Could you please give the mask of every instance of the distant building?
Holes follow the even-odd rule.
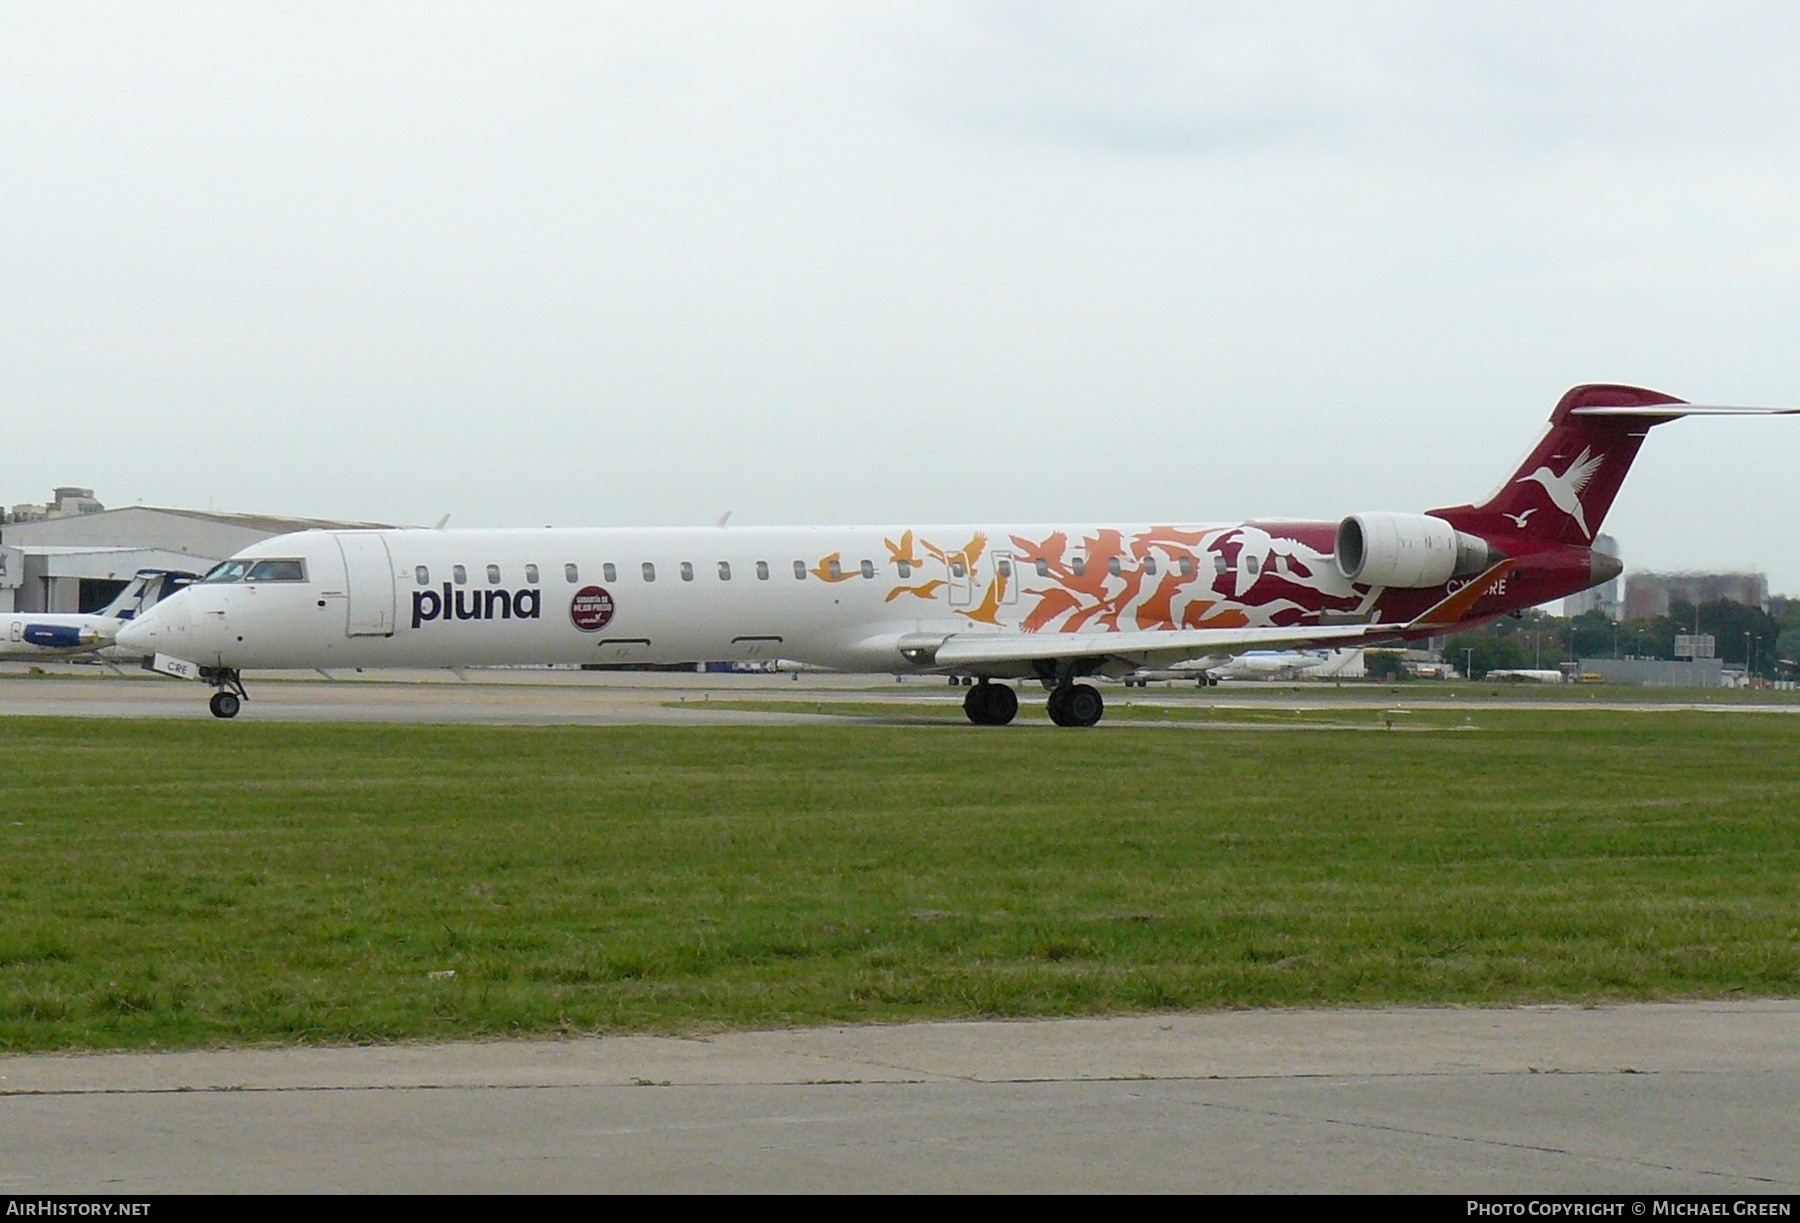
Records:
[[[239,550],[277,535],[313,529],[356,529],[390,525],[138,506],[106,510],[89,489],[65,488],[47,506],[19,506],[0,529],[0,611],[74,612],[92,610],[107,603],[140,568],[165,568],[202,573]],[[42,512],[21,516],[19,510]]]
[[[14,506],[10,513],[0,512],[0,523],[20,522],[25,523],[102,512],[106,508],[95,498],[93,489],[69,486],[56,488],[52,500],[45,504],[22,503]]]
[[[64,548],[0,545],[0,612],[94,612],[107,605],[139,571],[149,569],[200,574],[213,565],[213,560],[151,548]]]
[[[1694,605],[1726,600],[1768,611],[1769,599],[1767,576],[1761,573],[1655,573],[1643,572],[1626,575],[1623,618],[1627,620],[1647,619],[1667,615],[1672,602],[1679,601]]]
[[[1563,602],[1563,616],[1572,618],[1593,611],[1601,611],[1609,621],[1618,622],[1621,614],[1620,579],[1616,575],[1605,583],[1568,597]],[[1593,550],[1616,558],[1622,556],[1617,541],[1613,536],[1602,533],[1595,538]]]
[[[1597,659],[1583,658],[1578,661],[1578,682],[1597,682],[1589,677],[1597,677],[1598,682],[1628,686],[1713,688],[1722,686],[1724,674],[1722,661],[1717,658],[1673,661],[1653,659]]]

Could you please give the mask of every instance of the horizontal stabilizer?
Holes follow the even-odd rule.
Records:
[[[1691,416],[1755,416],[1800,415],[1800,408],[1709,405],[1671,403],[1666,404],[1639,406],[1584,406],[1572,408],[1569,415],[1585,417],[1634,417],[1668,420]]]

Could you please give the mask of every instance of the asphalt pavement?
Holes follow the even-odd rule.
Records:
[[[0,1193],[714,1191],[1156,1191],[1550,1193],[1794,1193],[1800,1186],[1800,1001],[1569,1007],[1232,1012],[1030,1022],[952,1023],[738,1033],[690,1039],[643,1037],[324,1049],[0,1058]]]

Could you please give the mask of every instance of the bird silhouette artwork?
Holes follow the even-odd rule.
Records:
[[[1591,448],[1584,447],[1580,454],[1561,475],[1557,475],[1547,466],[1541,466],[1527,476],[1521,477],[1519,482],[1534,481],[1543,486],[1556,507],[1574,520],[1587,538],[1592,539],[1592,532],[1586,523],[1580,496],[1604,460],[1604,455],[1591,455]]]

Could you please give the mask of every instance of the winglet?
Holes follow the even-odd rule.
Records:
[[[1471,580],[1464,586],[1422,613],[1405,627],[1409,630],[1434,630],[1453,627],[1461,622],[1488,591],[1492,581],[1512,562],[1508,560],[1502,560]]]

